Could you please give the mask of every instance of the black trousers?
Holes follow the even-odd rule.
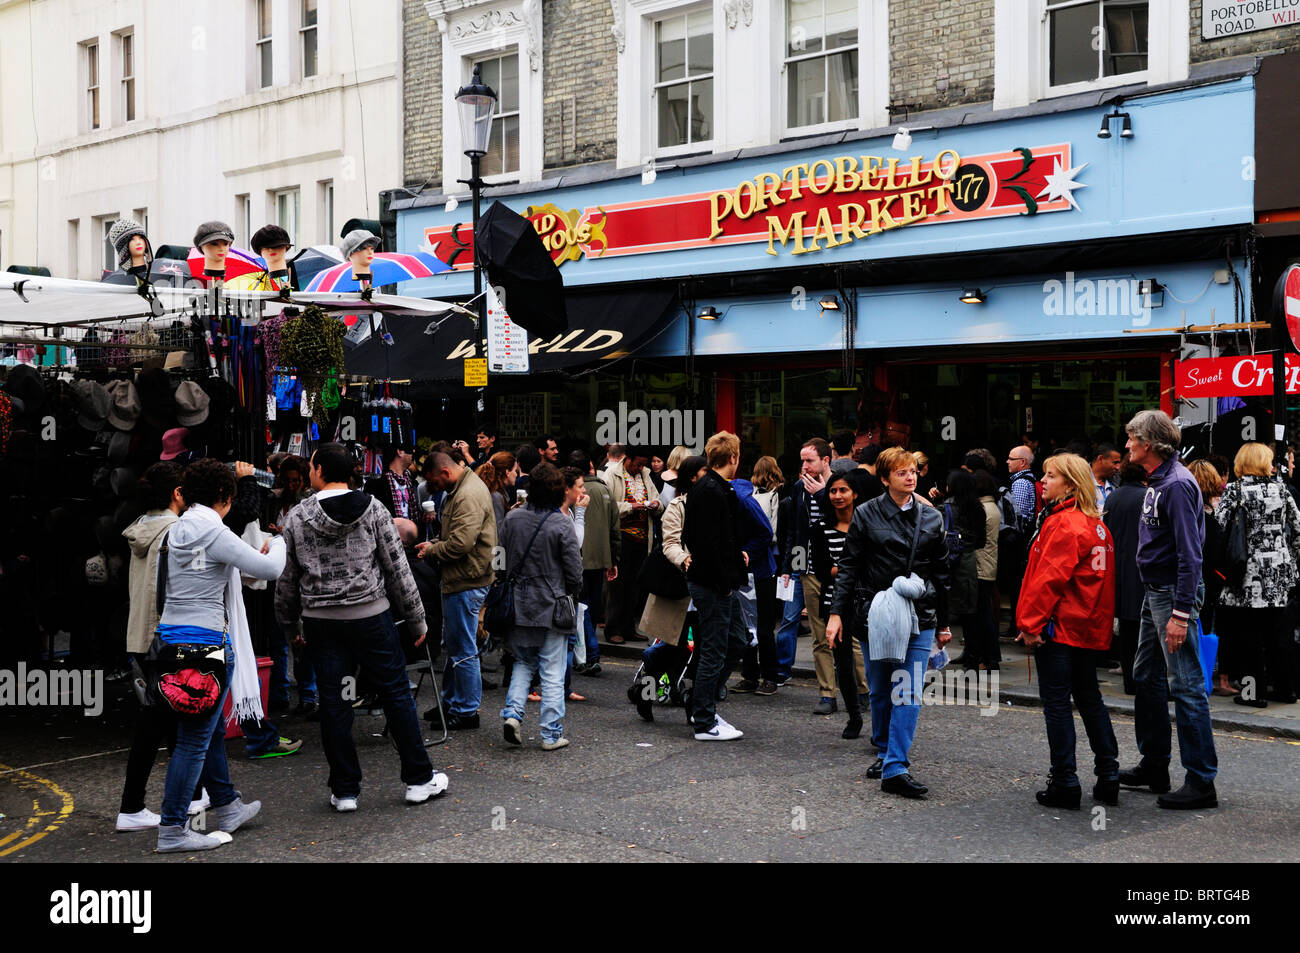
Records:
[[[625,536],[622,541],[618,578],[611,585],[611,606],[607,607],[606,618],[606,639],[616,633],[626,639],[634,638],[638,635],[636,629],[648,595],[640,587],[638,576],[647,554],[644,542],[638,542]]]
[[[1253,679],[1254,697],[1261,700],[1268,694],[1288,696],[1294,693],[1293,642],[1286,622],[1286,609],[1282,607],[1253,608],[1221,606],[1217,612],[1220,641],[1220,654],[1229,667],[1219,669],[1239,676],[1245,689],[1248,684],[1245,679]]]
[[[1140,628],[1140,620],[1131,620],[1119,619],[1118,640],[1113,650],[1114,654],[1118,656],[1123,675],[1124,692],[1129,695],[1135,695],[1137,690],[1133,675],[1135,658]]]
[[[777,662],[775,628],[781,617],[776,591],[777,577],[755,580],[757,615],[757,646],[747,646],[742,665],[742,678],[749,680],[763,680],[775,682],[777,675]]]
[[[846,711],[851,718],[861,718],[861,712],[855,668],[855,661],[853,649],[853,639],[850,635],[846,626],[832,651],[837,681]]]

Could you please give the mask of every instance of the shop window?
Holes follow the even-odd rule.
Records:
[[[1106,76],[1144,72],[1147,68],[1148,40],[1148,3],[1144,0],[1104,0],[1089,2],[1077,0],[1049,0],[1047,11],[1047,28],[1049,32],[1049,85],[1053,87],[1093,81]]]
[[[847,122],[858,119],[859,111],[858,5],[855,0],[788,0],[786,5],[785,56],[784,62],[787,127],[792,130]]]
[[[474,65],[480,67],[483,83],[497,93],[496,111],[492,120],[492,131],[488,151],[482,160],[481,175],[517,174],[520,169],[519,57],[517,52],[472,61],[470,68],[471,76]]]
[[[661,151],[675,151],[709,142],[713,137],[713,13],[708,7],[662,17],[655,22],[655,56],[654,81],[656,144]]]

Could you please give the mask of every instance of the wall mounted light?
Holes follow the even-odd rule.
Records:
[[[971,304],[981,304],[986,302],[986,294],[978,288],[966,288],[961,294],[959,300],[964,303]]]
[[[1138,289],[1142,307],[1147,308],[1159,308],[1164,306],[1164,287],[1155,279],[1139,280]]]
[[[1098,139],[1110,139],[1112,135],[1110,131],[1110,121],[1114,119],[1123,119],[1120,134],[1121,138],[1129,139],[1133,138],[1133,133],[1130,115],[1126,112],[1114,110],[1103,116],[1100,129],[1097,134]]]
[[[912,138],[907,127],[900,126],[892,141],[892,149],[899,151],[904,151],[910,148]]]
[[[833,295],[825,295],[820,300],[819,304],[822,311],[829,310],[836,311],[840,311],[840,302],[837,296]]]
[[[655,164],[654,156],[647,156],[644,161],[641,182],[644,187],[652,184],[656,181],[657,175]]]
[[[702,320],[719,320],[721,316],[717,309],[711,306],[706,306],[698,310],[697,317]]]

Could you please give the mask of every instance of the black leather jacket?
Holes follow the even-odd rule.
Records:
[[[905,512],[886,493],[858,506],[855,510],[838,568],[832,613],[840,615],[847,625],[853,617],[853,605],[868,606],[876,593],[892,585],[895,578],[905,573],[917,518],[922,520],[912,571],[928,584],[924,595],[914,603],[921,630],[948,626],[948,589],[947,549],[941,511],[918,500]],[[865,631],[865,619],[853,620],[855,630]]]

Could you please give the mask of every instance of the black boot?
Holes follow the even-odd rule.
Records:
[[[865,776],[868,779],[877,780],[881,778],[883,767],[883,757],[877,757],[873,763],[866,771]]]
[[[862,718],[858,715],[851,715],[842,733],[842,739],[856,739],[860,737],[863,724]]]
[[[1047,789],[1036,792],[1036,799],[1040,805],[1075,810],[1080,809],[1081,795],[1081,787],[1077,786],[1067,787],[1058,783],[1053,779],[1049,779]]]
[[[1119,775],[1118,781],[1121,786],[1138,788],[1149,787],[1154,793],[1162,794],[1171,790],[1167,765],[1156,769],[1140,763],[1136,767],[1122,770]]]
[[[1158,806],[1169,809],[1194,810],[1217,807],[1217,795],[1213,782],[1203,786],[1188,779],[1178,791],[1160,796],[1157,800]]]
[[[1118,806],[1119,780],[1098,780],[1094,787],[1092,795],[1094,800],[1110,806]]]
[[[927,793],[928,788],[914,779],[909,772],[882,780],[881,788],[882,792],[897,794],[906,798],[919,799]]]

